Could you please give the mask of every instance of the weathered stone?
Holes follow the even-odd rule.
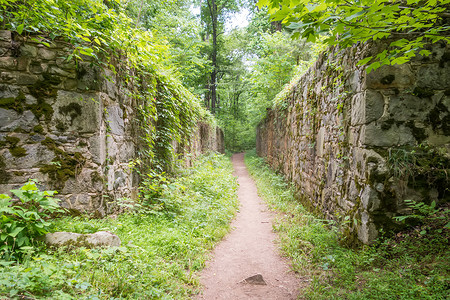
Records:
[[[21,55],[27,57],[31,57],[33,58],[37,56],[37,47],[36,47],[32,45],[27,44],[23,44],[20,49],[20,51]]]
[[[16,83],[19,85],[30,85],[34,84],[38,81],[38,77],[35,75],[24,74],[20,74],[17,76]]]
[[[74,79],[68,79],[64,81],[64,88],[67,90],[72,90],[76,89],[78,85],[78,81]]]
[[[84,63],[79,63],[79,66],[77,71],[78,73],[77,80],[78,78],[78,89],[82,90],[83,91],[95,90],[99,90],[100,84],[100,82],[99,69],[96,67],[87,62],[82,62]]]
[[[18,57],[16,61],[17,61],[17,70],[20,71],[27,71],[30,59],[25,57]]]
[[[258,274],[251,276],[241,281],[243,283],[254,285],[267,285],[267,284],[264,280],[262,275],[261,274]]]
[[[34,61],[30,65],[30,72],[34,74],[40,74],[47,71],[48,67],[49,66],[43,63]]]
[[[118,106],[111,106],[107,107],[107,122],[110,130],[112,134],[119,135],[123,135],[124,133],[124,126],[123,113],[122,109]]]
[[[358,228],[358,236],[359,240],[365,244],[368,244],[374,241],[378,235],[378,231],[377,231],[376,227],[370,219],[369,215],[365,212],[363,212],[361,216],[361,224]]]
[[[34,115],[31,111],[26,111],[21,114],[13,110],[6,109],[0,108],[0,131],[12,131],[18,128],[29,131],[38,124],[38,122]]]
[[[68,232],[61,232],[49,233],[45,235],[45,241],[47,245],[55,247],[69,246],[72,247],[84,247],[88,248],[101,247],[119,247],[121,243],[120,238],[116,235],[110,232],[106,231],[102,231],[92,234],[83,234]]]
[[[381,125],[373,124],[369,124],[365,126],[365,136],[364,143],[369,146],[386,147],[398,146],[407,145],[414,145],[415,141],[410,128],[403,126],[392,125],[387,129],[383,129]]]
[[[0,68],[10,70],[15,70],[17,66],[17,60],[13,57],[0,57]]]
[[[22,157],[14,157],[9,151],[4,153],[5,162],[8,167],[15,169],[25,169],[38,168],[45,165],[49,164],[55,157],[54,152],[50,150],[46,147],[40,144],[25,144],[20,146],[26,150],[26,155]]]
[[[422,66],[417,73],[418,75],[417,86],[422,88],[426,88],[430,90],[430,91],[435,90],[446,90],[450,85],[450,76],[448,71],[448,67],[440,67],[438,63],[431,65]]]
[[[362,207],[367,211],[371,212],[376,210],[380,208],[380,204],[381,204],[380,200],[378,197],[378,193],[369,186],[365,186],[364,190],[362,191],[361,198]]]
[[[51,50],[47,48],[43,48],[43,47],[38,49],[38,53],[37,53],[40,58],[47,60],[54,60],[56,57],[56,52]]]
[[[104,163],[106,159],[106,141],[104,135],[100,135],[100,136],[95,135],[89,139],[89,149],[92,155],[93,161],[98,164],[100,164],[100,165]]]
[[[26,104],[29,105],[33,105],[37,103],[37,99],[33,96],[28,94],[26,95],[25,96]]]
[[[76,72],[72,70],[73,71],[69,71],[63,70],[55,66],[50,66],[48,70],[49,73],[51,74],[60,76],[69,78],[74,79],[76,78]]]
[[[11,31],[7,30],[0,30],[0,41],[6,42],[10,42],[9,43],[13,40],[12,39]]]
[[[415,76],[408,64],[402,64],[404,65],[383,66],[375,72],[368,73],[366,80],[366,84],[367,88],[372,89],[398,88],[402,89],[409,88],[414,85]]]
[[[54,111],[51,123],[57,130],[62,129],[66,132],[87,133],[93,133],[97,131],[100,126],[101,118],[101,106],[98,101],[98,96],[95,94],[84,94],[59,90],[57,96],[56,101],[53,107]]]
[[[383,96],[378,92],[367,90],[365,96],[365,124],[372,122],[377,120],[383,115],[385,102]]]

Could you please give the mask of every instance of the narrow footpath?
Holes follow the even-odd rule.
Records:
[[[217,299],[235,300],[240,299],[262,299],[266,300],[285,299],[296,299],[301,285],[299,280],[290,269],[288,261],[281,257],[274,242],[277,237],[272,228],[272,221],[273,215],[259,196],[254,182],[250,177],[244,163],[244,154],[233,154],[232,161],[239,184],[238,196],[241,204],[239,213],[231,225],[233,230],[216,248],[213,252],[213,259],[207,265],[201,275],[201,283],[204,288],[203,294],[199,295],[198,299],[210,300]]]

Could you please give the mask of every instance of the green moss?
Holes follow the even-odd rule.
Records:
[[[91,181],[93,184],[97,182],[101,182],[102,183],[104,182],[104,178],[96,171],[91,173]]]
[[[26,173],[25,172],[19,171],[15,171],[13,172],[15,176],[22,176]]]
[[[9,174],[6,170],[6,164],[2,155],[0,155],[0,184],[4,184],[8,183],[9,179],[10,179],[10,175]]]
[[[67,128],[62,121],[58,120],[57,124],[55,126],[58,131],[62,132],[66,131]]]
[[[432,89],[425,87],[416,87],[413,92],[414,95],[419,97],[420,98],[428,98],[434,95],[434,91]]]
[[[450,113],[445,105],[441,102],[440,102],[431,110],[427,117],[427,124],[430,124],[436,133],[439,129],[442,130],[444,135],[450,135],[450,127],[449,123],[450,119]]]
[[[16,110],[19,113],[23,113],[24,109],[25,97],[23,93],[24,92],[20,92],[18,96],[14,98],[13,97],[7,98],[1,98],[0,101],[0,108]]]
[[[85,159],[80,152],[70,153],[66,152],[59,148],[54,140],[48,137],[40,143],[45,146],[54,152],[56,157],[52,161],[51,163],[40,168],[40,172],[48,174],[50,178],[53,182],[56,187],[62,188],[67,180],[72,177],[74,177],[81,172]]]
[[[35,125],[37,126],[34,126],[33,130],[34,132],[42,134],[44,132],[43,127],[44,126],[39,125]]]
[[[420,128],[415,126],[414,121],[410,120],[412,121],[407,122],[406,125],[407,127],[411,129],[412,134],[416,140],[419,144],[423,142],[428,136],[425,131],[425,128]]]
[[[45,102],[45,100],[41,98],[38,98],[37,103],[33,105],[29,105],[28,107],[33,113],[36,117],[36,118],[40,120],[42,116],[44,116],[44,120],[48,122],[50,121],[53,115],[54,111],[52,107],[52,106]]]
[[[27,155],[26,149],[20,146],[16,146],[16,147],[9,148],[9,152],[10,152],[12,156],[17,157],[22,157]]]
[[[5,139],[6,142],[10,144],[11,147],[15,147],[20,141],[20,138],[11,136],[6,136]]]

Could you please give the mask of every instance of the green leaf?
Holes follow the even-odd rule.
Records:
[[[365,58],[359,61],[358,60],[357,66],[366,65],[372,58],[372,56]]]
[[[24,28],[24,24],[22,24],[18,26],[16,30],[19,34],[22,34]]]
[[[13,229],[13,231],[8,234],[8,235],[12,237],[16,237],[18,233],[19,234],[24,228],[25,227],[17,227]]]

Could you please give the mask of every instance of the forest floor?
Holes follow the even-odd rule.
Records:
[[[203,292],[197,299],[297,299],[299,291],[302,287],[302,281],[291,271],[289,262],[280,255],[276,244],[277,236],[272,227],[273,214],[258,195],[256,186],[249,174],[244,163],[244,153],[233,154],[232,161],[239,184],[238,197],[241,204],[239,212],[231,225],[234,230],[214,249],[212,260],[208,262],[201,275],[201,284],[205,287]]]

